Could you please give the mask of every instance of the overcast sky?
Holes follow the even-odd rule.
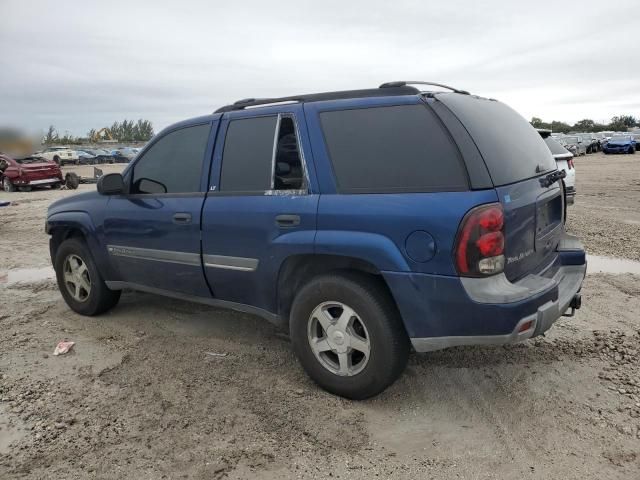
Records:
[[[42,129],[53,123],[59,130],[83,136],[92,127],[110,125],[114,120],[148,118],[157,130],[181,119],[210,112],[219,106],[241,98],[275,96],[322,91],[374,87],[385,81],[405,79],[441,82],[504,101],[524,115],[574,122],[585,117],[604,121],[617,114],[640,115],[640,3],[636,1],[466,1],[426,2],[390,0],[371,1],[181,1],[0,0],[0,124]]]

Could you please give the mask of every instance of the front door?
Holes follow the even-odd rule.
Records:
[[[203,210],[203,259],[205,273],[214,295],[217,299],[250,305],[272,312],[278,310],[275,304],[278,273],[285,257],[312,253],[316,227],[316,215],[319,197],[313,176],[309,176],[310,149],[304,125],[303,111],[299,104],[275,107],[261,107],[259,116],[251,110],[226,113],[221,124],[215,151],[212,180]]]
[[[208,177],[212,147],[211,132],[215,135],[218,122],[209,122],[175,129],[165,134],[154,142],[135,162],[125,175],[128,193],[110,197],[104,220],[104,234],[111,261],[120,274],[120,279],[134,287],[146,287],[146,289],[208,297],[210,293],[202,271],[200,244],[200,218]]]

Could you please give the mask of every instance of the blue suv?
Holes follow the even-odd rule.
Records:
[[[561,316],[580,307],[580,290],[587,266],[581,242],[565,233],[562,175],[543,139],[519,114],[500,102],[447,87],[450,91],[435,91],[428,82],[391,82],[374,89],[238,101],[211,114],[177,123],[158,134],[121,174],[107,174],[98,181],[97,190],[59,200],[49,207],[46,225],[60,292],[71,309],[83,315],[97,315],[115,306],[123,289],[132,289],[253,313],[288,329],[296,355],[309,376],[325,390],[353,399],[369,398],[387,388],[403,371],[411,348],[423,352],[461,345],[508,344],[543,334]]]

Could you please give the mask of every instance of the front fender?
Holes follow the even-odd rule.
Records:
[[[373,265],[380,271],[390,271],[407,272],[411,270],[405,258],[394,242],[384,235],[367,232],[330,230],[317,231],[315,242],[315,254],[321,254],[338,255],[362,259]]]
[[[67,232],[72,231],[77,231],[81,232],[88,246],[100,272],[105,279],[113,279],[116,277],[110,263],[106,247],[100,239],[99,233],[91,217],[87,212],[81,211],[65,211],[52,214],[47,217],[45,230],[49,235],[54,235],[56,230],[61,229]],[[55,252],[52,247],[51,254],[53,264]]]

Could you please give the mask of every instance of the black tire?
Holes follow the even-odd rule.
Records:
[[[3,189],[4,191],[9,193],[17,191],[16,190],[16,188],[8,177],[3,177],[2,184]]]
[[[73,237],[64,241],[59,247],[56,253],[54,264],[58,286],[63,298],[69,307],[74,311],[82,315],[89,316],[99,315],[114,307],[118,303],[121,293],[119,290],[110,290],[106,285],[103,278],[98,270],[90,252],[85,242],[81,239],[77,237]],[[87,271],[90,282],[90,290],[84,299],[80,301],[74,298],[65,282],[64,275],[64,269],[65,261],[71,255],[79,257],[86,266]]]
[[[53,161],[60,166],[64,166],[63,165],[60,160],[60,157],[56,155],[56,156],[53,157]]]
[[[636,152],[636,151],[635,147],[632,146],[629,151],[629,154],[635,154]]]
[[[304,369],[311,379],[328,392],[351,399],[359,400],[369,398],[382,392],[400,376],[406,365],[410,348],[409,340],[394,302],[382,281],[368,275],[347,272],[320,276],[312,280],[301,289],[295,298],[292,306],[290,318],[290,333],[294,350]],[[368,359],[361,371],[349,376],[342,376],[331,371],[323,365],[311,348],[309,336],[311,329],[311,314],[325,302],[340,302],[351,308],[365,327],[370,349]]]
[[[73,172],[70,172],[65,175],[65,185],[66,185],[68,189],[70,189],[74,190],[78,188],[80,181],[80,180],[77,174]]]

